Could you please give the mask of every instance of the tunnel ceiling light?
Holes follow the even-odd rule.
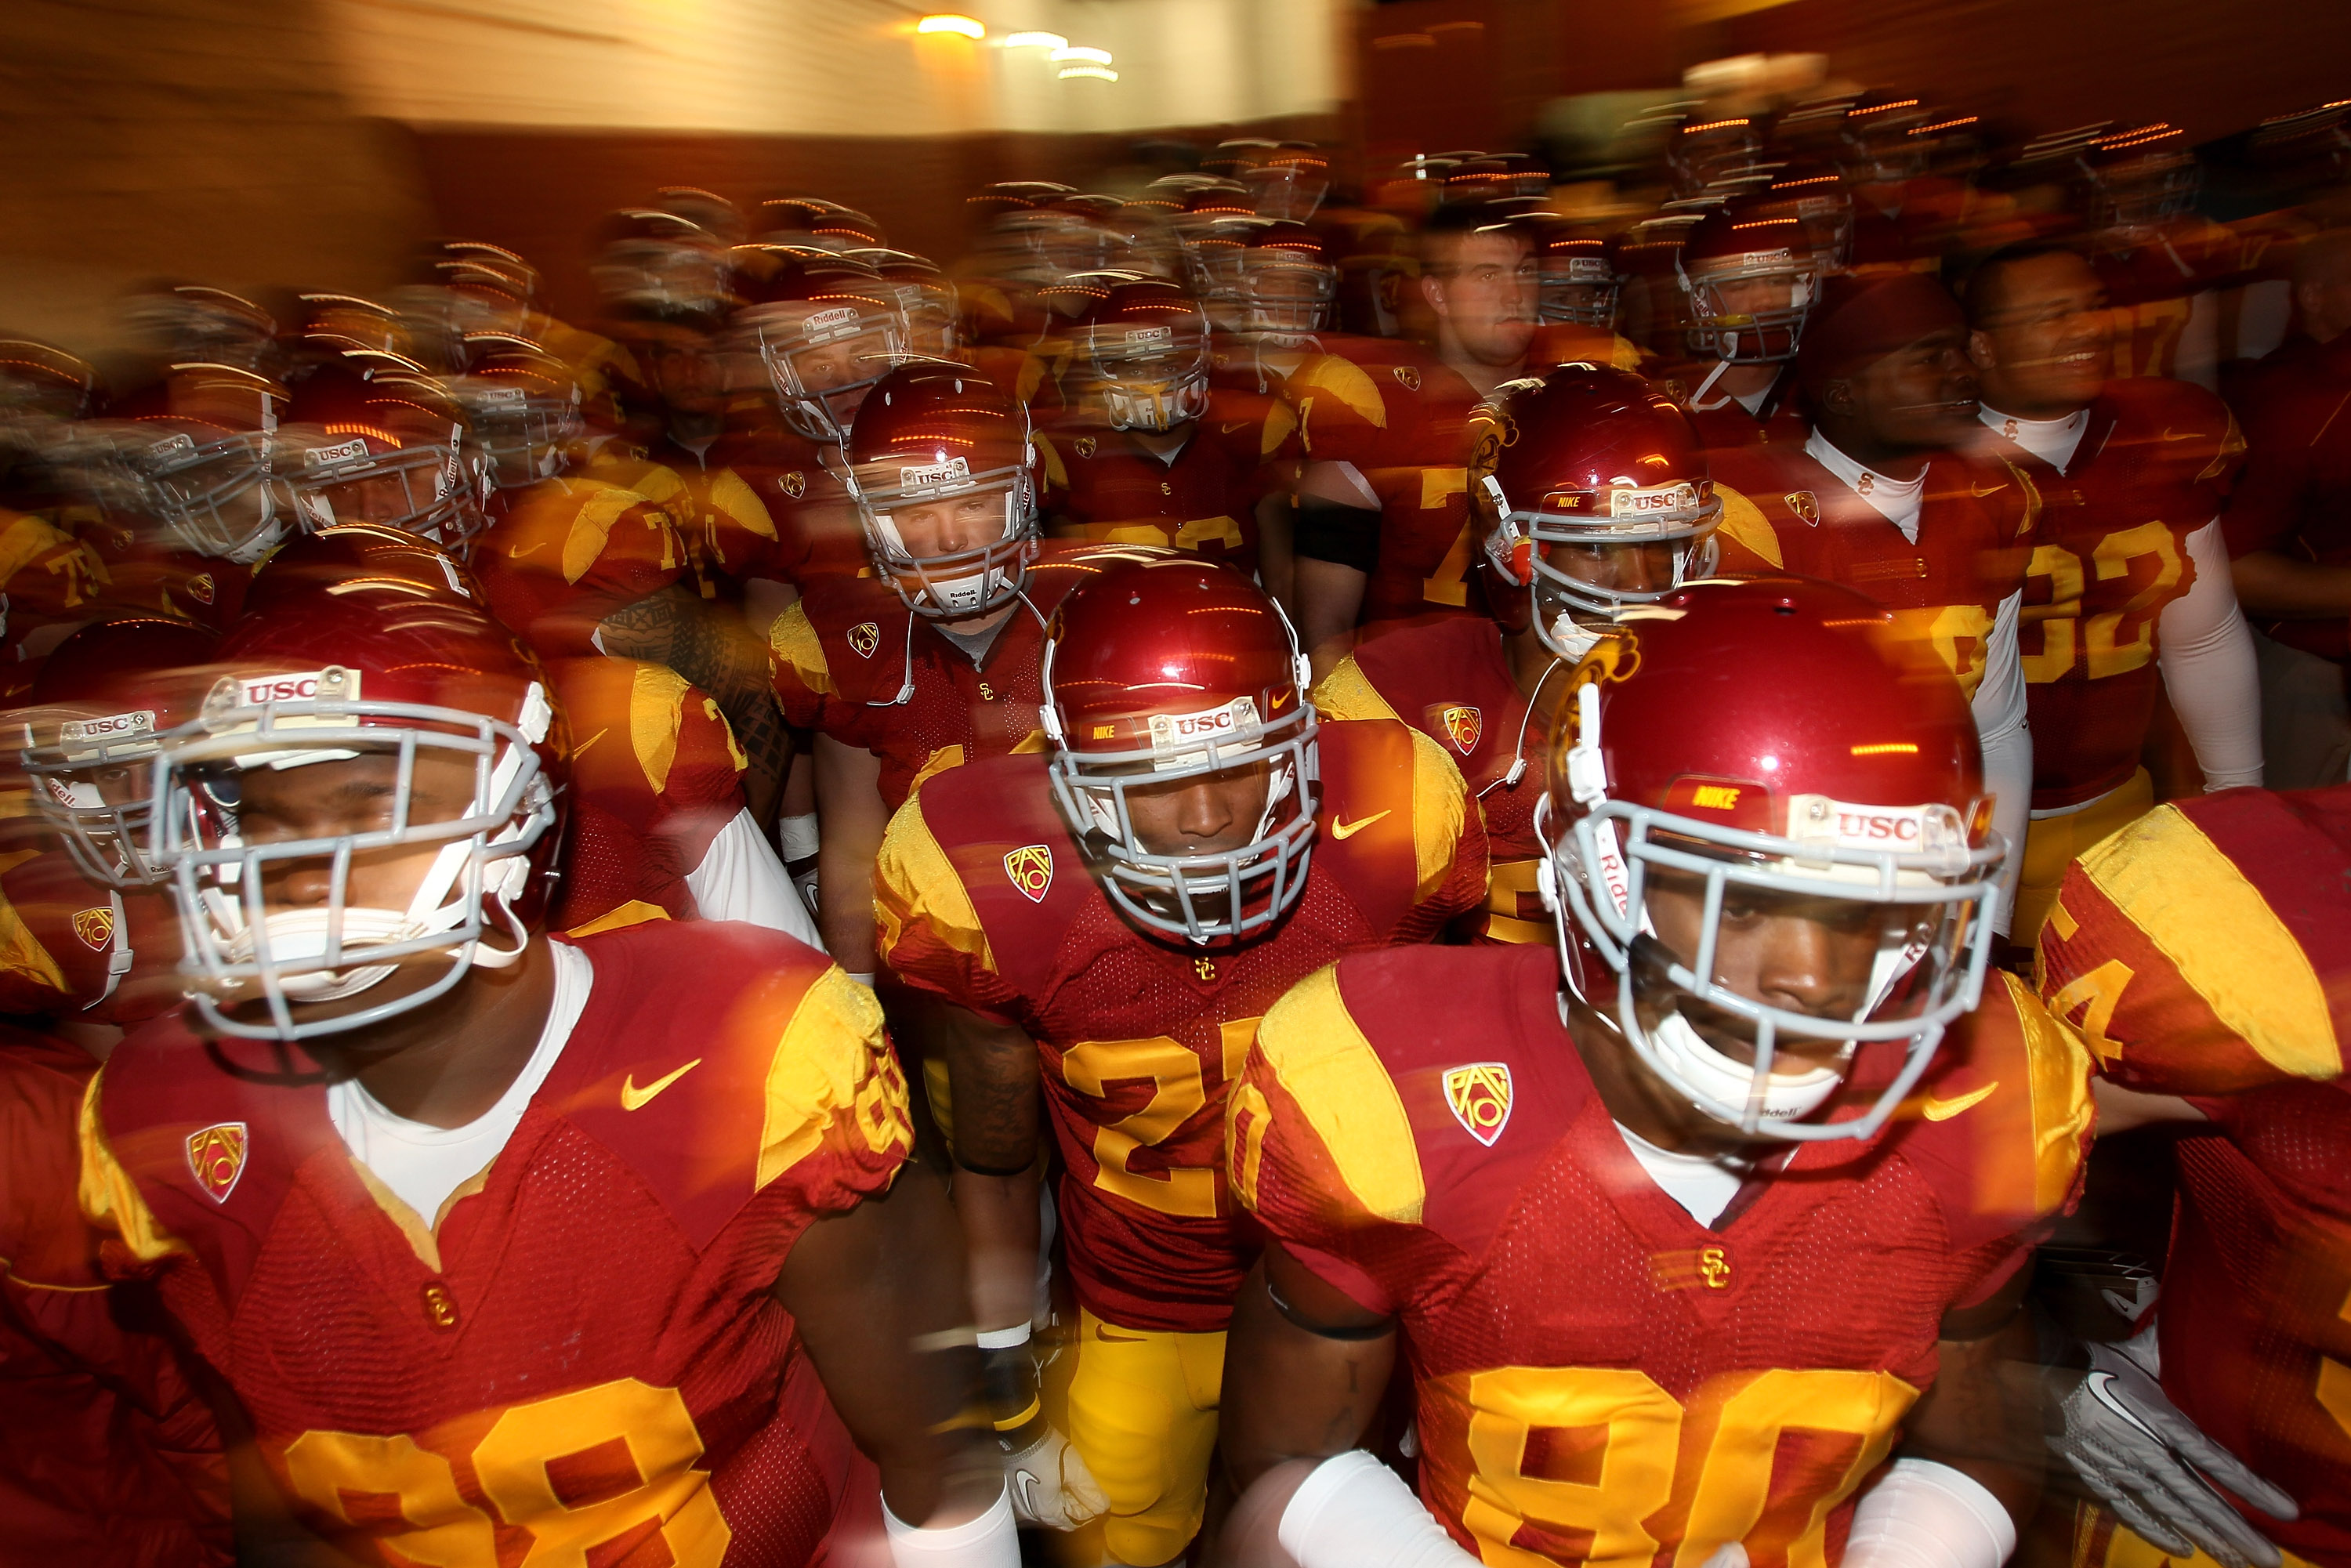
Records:
[[[985,37],[985,27],[980,22],[971,17],[956,14],[932,14],[921,18],[917,26],[918,34],[952,34],[976,40]]]
[[[1082,64],[1062,68],[1058,74],[1059,79],[1092,78],[1113,82],[1119,80],[1119,72],[1103,66],[1092,64]]]
[[[1049,32],[1038,31],[1023,31],[1011,34],[1003,40],[1003,47],[1009,48],[1040,47],[1054,50],[1065,49],[1069,43],[1065,37]]]
[[[1094,47],[1082,46],[1065,46],[1053,51],[1049,58],[1055,61],[1076,60],[1104,66],[1112,65],[1113,57],[1109,51]]]

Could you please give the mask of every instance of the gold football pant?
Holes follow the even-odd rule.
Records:
[[[2030,822],[2010,937],[2014,944],[2031,946],[2056,899],[2067,868],[2076,857],[2153,809],[2151,776],[2140,767],[2125,784],[2081,810],[2058,816],[2036,819]]]
[[[1112,1559],[1141,1568],[1168,1563],[1185,1551],[1202,1523],[1210,1459],[1216,1438],[1226,1335],[1123,1329],[1081,1308],[1075,1367],[1069,1390],[1069,1436],[1109,1500],[1109,1513],[1102,1521],[1104,1547]]]

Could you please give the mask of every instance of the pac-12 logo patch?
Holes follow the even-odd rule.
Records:
[[[795,501],[802,499],[806,492],[806,481],[804,474],[799,471],[789,471],[785,474],[780,482],[780,487],[789,498]]]
[[[879,631],[877,622],[866,622],[851,628],[847,634],[847,640],[853,652],[862,658],[872,659],[878,646]]]
[[[93,951],[104,951],[112,942],[116,923],[114,910],[110,906],[95,906],[78,911],[72,917],[72,928],[76,936]]]
[[[191,598],[204,605],[213,605],[215,596],[215,586],[213,579],[209,573],[200,573],[187,580],[185,587]]]
[[[1792,512],[1808,526],[1817,527],[1820,519],[1819,507],[1815,493],[1809,491],[1797,491],[1785,494],[1782,498]]]
[[[240,1178],[246,1161],[248,1144],[248,1125],[242,1122],[214,1124],[188,1135],[185,1153],[191,1172],[197,1183],[216,1203],[225,1203]]]
[[[1053,873],[1051,851],[1048,845],[1033,844],[1017,849],[1004,855],[1004,864],[1008,876],[1017,890],[1032,902],[1040,904],[1049,891]]]
[[[1392,372],[1395,380],[1409,392],[1416,392],[1421,388],[1421,376],[1417,368],[1410,365],[1392,366]]]
[[[1483,1145],[1492,1147],[1508,1122],[1512,1103],[1512,1086],[1509,1065],[1499,1062],[1481,1062],[1453,1068],[1445,1072],[1443,1082],[1448,1105],[1464,1128]]]
[[[1465,705],[1453,705],[1443,708],[1440,717],[1443,727],[1449,740],[1465,758],[1475,749],[1482,734],[1482,714],[1477,706]]]

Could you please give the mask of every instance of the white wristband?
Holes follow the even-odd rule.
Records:
[[[851,972],[843,970],[847,978],[869,989],[874,988],[876,976],[875,972]]]
[[[787,862],[806,859],[818,853],[820,842],[820,821],[818,813],[810,813],[783,817],[778,823],[780,857]]]
[[[1280,1545],[1302,1568],[1479,1568],[1479,1560],[1456,1543],[1401,1478],[1369,1453],[1359,1448],[1326,1460],[1307,1477],[1286,1507],[1276,1531]]]
[[[1013,1348],[1029,1343],[1033,1334],[1033,1325],[1027,1322],[1012,1327],[992,1330],[979,1330],[977,1334],[977,1344],[983,1352]]]
[[[883,1503],[884,1527],[894,1568],[1020,1568],[1017,1524],[1008,1492],[1000,1491],[993,1505],[979,1516],[962,1524],[936,1529],[918,1528],[903,1523]]]
[[[2017,1531],[2006,1510],[1991,1491],[1965,1472],[1929,1459],[1907,1458],[1896,1460],[1856,1505],[1844,1559],[1844,1568],[2001,1568],[2018,1545]]]

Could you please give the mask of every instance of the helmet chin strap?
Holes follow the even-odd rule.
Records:
[[[1711,1100],[1723,1104],[1742,1104],[1753,1092],[1754,1068],[1729,1058],[1710,1046],[1677,1009],[1644,1030],[1647,1042],[1662,1060],[1671,1064],[1680,1083],[1698,1090]],[[1767,1121],[1792,1121],[1812,1113],[1834,1094],[1844,1076],[1833,1067],[1814,1066],[1794,1075],[1768,1074],[1761,1096],[1761,1119]],[[1712,1116],[1705,1103],[1693,1100],[1696,1108]]]

